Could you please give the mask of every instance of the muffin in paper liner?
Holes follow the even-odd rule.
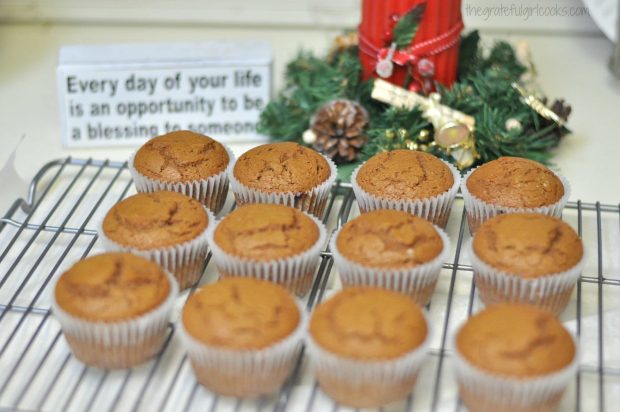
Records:
[[[474,234],[481,224],[485,221],[497,215],[507,213],[537,213],[560,218],[564,208],[570,197],[571,188],[567,179],[560,175],[552,171],[561,182],[564,189],[564,193],[560,200],[550,205],[532,208],[523,208],[505,207],[488,203],[478,198],[470,193],[467,187],[467,183],[468,179],[477,168],[473,168],[463,178],[461,184],[461,191],[464,201],[470,233]]]
[[[557,410],[558,406],[567,387],[577,372],[579,361],[579,348],[578,343],[574,335],[570,334],[575,346],[575,355],[573,361],[561,370],[550,374],[529,378],[518,378],[503,376],[482,370],[472,364],[460,354],[457,348],[456,340],[460,327],[452,336],[450,344],[454,354],[453,363],[460,396],[468,410],[475,412],[519,411],[550,412]]]
[[[358,408],[379,407],[406,397],[413,389],[428,352],[433,332],[432,327],[423,311],[427,326],[427,335],[422,344],[413,350],[396,358],[387,360],[371,360],[367,361],[352,359],[329,352],[315,342],[309,332],[306,338],[306,349],[310,359],[311,368],[322,390],[333,399],[341,404]]]
[[[585,250],[579,262],[568,270],[531,279],[527,279],[520,276],[496,269],[484,262],[475,254],[472,239],[467,243],[467,251],[470,257],[474,275],[474,280],[481,299],[485,305],[500,303],[519,303],[535,305],[558,315],[566,308],[578,279],[581,274],[586,261],[586,255]]]
[[[290,292],[302,298],[311,288],[321,252],[327,240],[327,231],[324,224],[312,214],[303,211],[316,225],[319,231],[319,236],[315,244],[305,251],[293,256],[278,259],[261,261],[239,257],[228,253],[218,246],[214,239],[215,231],[221,220],[213,225],[209,224],[206,231],[208,241],[214,262],[221,277],[234,276],[251,277],[272,282],[281,285]]]
[[[170,293],[167,299],[158,307],[144,314],[124,321],[112,322],[90,321],[70,314],[58,306],[54,292],[52,292],[52,313],[59,322],[63,333],[75,357],[87,365],[100,368],[113,369],[130,368],[146,361],[156,355],[161,349],[167,337],[170,318],[179,290],[176,280],[168,271],[163,270],[170,283]]]
[[[202,274],[204,263],[209,252],[207,236],[207,231],[215,222],[215,218],[212,212],[207,208],[205,208],[208,218],[208,224],[204,231],[198,236],[193,239],[177,245],[167,247],[151,249],[140,249],[123,245],[110,239],[105,233],[103,229],[103,218],[99,225],[98,234],[103,246],[106,251],[122,251],[131,253],[145,258],[155,262],[175,276],[181,290],[187,289],[196,283],[200,278]]]
[[[377,196],[367,192],[357,183],[357,175],[365,163],[363,163],[354,170],[351,176],[351,184],[361,213],[379,209],[386,209],[401,210],[421,217],[442,228],[446,227],[449,218],[453,203],[459,188],[461,180],[461,175],[457,168],[450,163],[440,159],[450,170],[452,174],[454,182],[449,190],[439,195],[433,197],[421,199],[406,199],[396,200]]]
[[[216,214],[220,212],[224,205],[228,193],[229,183],[227,172],[227,168],[216,174],[205,179],[186,181],[188,182],[167,182],[147,177],[135,169],[134,164],[134,159],[137,153],[137,149],[130,157],[128,161],[128,168],[132,176],[137,192],[142,193],[150,193],[163,190],[178,192],[194,198]],[[220,143],[225,149],[229,157],[229,165],[234,164],[235,160],[234,154],[228,146]]]
[[[290,335],[268,347],[256,350],[238,350],[221,348],[201,342],[189,334],[185,328],[182,317],[179,319],[178,326],[179,338],[189,357],[197,381],[202,385],[220,395],[248,398],[254,398],[276,392],[282,385],[293,369],[302,348],[307,322],[307,315],[301,302],[295,301],[300,314],[300,320],[298,326]]]
[[[240,182],[234,175],[234,168],[237,160],[230,163],[227,170],[228,178],[230,182],[230,186],[235,198],[237,205],[241,205],[253,203],[264,203],[281,204],[296,208],[314,215],[321,218],[325,209],[331,188],[337,177],[337,168],[334,162],[328,157],[321,155],[329,165],[330,171],[330,175],[326,180],[308,191],[299,193],[287,192],[268,192],[249,187]]]
[[[450,250],[450,241],[446,233],[441,228],[434,226],[442,240],[443,248],[439,255],[430,261],[416,266],[397,268],[385,268],[367,267],[352,261],[341,254],[337,246],[337,239],[341,229],[334,233],[330,241],[330,247],[343,287],[360,286],[371,286],[388,289],[408,295],[420,306],[426,306],[430,301],[433,293],[443,264]]]

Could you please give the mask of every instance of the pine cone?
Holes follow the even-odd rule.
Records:
[[[357,31],[350,31],[337,36],[334,40],[331,48],[328,54],[327,60],[331,65],[336,61],[337,56],[358,46],[358,35]]]
[[[566,103],[564,99],[555,99],[551,105],[550,108],[553,112],[565,121],[567,121],[569,117],[572,112],[572,107]],[[548,102],[548,98],[543,96],[540,100],[546,107]]]
[[[337,163],[349,163],[358,159],[362,148],[368,139],[363,133],[369,119],[367,111],[357,102],[345,99],[337,99],[327,103],[317,110],[311,121],[311,130],[316,134],[316,140],[313,146],[316,150],[326,155]]]
[[[566,122],[568,119],[572,111],[571,105],[566,104],[565,100],[561,99],[555,99],[551,105],[550,108],[555,114]],[[556,146],[559,144],[563,137],[567,135],[570,131],[565,127],[557,127],[552,133],[556,138]],[[545,99],[544,103],[547,104],[547,100]]]
[[[558,99],[553,102],[553,103],[550,108],[555,113],[561,118],[565,121],[567,121],[572,111],[572,107],[566,103],[564,99]]]
[[[349,31],[338,36],[334,39],[332,49],[337,52],[341,52],[349,48],[354,47],[358,45],[358,35],[357,31]]]

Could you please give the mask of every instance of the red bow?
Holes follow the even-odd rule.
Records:
[[[451,28],[446,32],[436,37],[414,45],[408,48],[401,50],[394,50],[392,56],[391,61],[398,65],[403,66],[409,63],[416,62],[419,58],[438,54],[456,45],[460,38],[460,33],[464,26],[463,22],[459,21],[456,25]],[[383,60],[387,58],[391,51],[389,47],[379,48],[372,44],[365,36],[360,36],[360,48],[364,53],[373,57],[377,60]]]

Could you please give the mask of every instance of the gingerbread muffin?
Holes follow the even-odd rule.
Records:
[[[380,153],[371,158],[354,171],[351,179],[357,202],[362,213],[378,209],[389,209],[402,210],[422,217],[441,227],[446,226],[454,199],[460,183],[460,174],[451,164],[447,163],[428,153],[408,150],[394,150]]]
[[[497,216],[484,222],[474,236],[471,247],[471,253],[475,279],[481,298],[487,305],[502,302],[516,302],[532,304],[547,309],[558,315],[566,307],[584,264],[584,252],[582,242],[578,235],[568,224],[557,218],[539,214],[517,213]]]
[[[341,291],[317,307],[311,317],[309,329],[308,349],[315,375],[323,391],[339,403],[354,407],[379,407],[404,397],[413,389],[419,369],[425,356],[430,334],[426,320],[419,306],[406,296],[392,291],[377,288],[353,287]]]
[[[213,258],[221,276],[244,276],[258,278],[280,284],[291,292],[301,296],[305,295],[311,287],[320,252],[326,240],[326,230],[323,224],[313,216],[291,207],[277,204],[249,204],[236,209],[208,230],[209,243],[213,252]]]
[[[160,190],[168,190],[180,192],[194,198],[216,213],[222,209],[228,189],[228,180],[226,174],[226,168],[233,159],[230,151],[220,143],[207,136],[184,130],[172,132],[152,139],[143,145],[131,158],[129,164],[138,192],[152,192]]]
[[[463,181],[461,189],[464,197],[470,230],[473,234],[483,221],[498,214],[519,212],[540,213],[552,216],[560,217],[564,206],[568,199],[570,190],[567,181],[540,163],[527,159],[515,157],[502,157],[485,164],[468,173]]]
[[[173,278],[153,262],[128,253],[106,253],[87,258],[78,262],[60,276],[55,286],[52,307],[54,315],[59,321],[65,337],[77,359],[91,366],[106,368],[127,368],[142,363],[156,354],[162,346],[167,334],[167,324],[178,288]]]
[[[274,392],[280,387],[293,368],[296,356],[301,348],[303,329],[302,311],[285,289],[272,283],[250,278],[227,278],[203,288],[189,298],[184,308],[180,327],[182,340],[187,350],[198,382],[219,394],[240,397],[254,397]]]
[[[559,321],[550,312],[529,305],[504,304],[491,306],[470,318],[457,332],[455,340],[455,363],[461,398],[469,410],[474,412],[509,411],[519,411],[523,410],[543,412],[556,410],[566,387],[576,372],[577,349],[574,339]]]
[[[99,233],[106,249],[128,251],[145,257],[158,263],[174,274],[183,290],[199,280],[208,251],[206,229],[214,219],[204,207],[196,200],[180,193],[167,191],[159,191],[152,193],[140,193],[123,200],[112,207],[105,217]]]
[[[282,142],[262,145],[252,149],[243,154],[229,170],[229,177],[237,203],[241,205],[251,203],[270,203],[283,204],[297,208],[320,217],[324,210],[330,188],[336,177],[336,168],[333,162],[311,149],[292,142]]]
[[[443,231],[424,219],[402,211],[384,209],[368,212],[347,223],[332,239],[330,247],[334,256],[334,261],[344,287],[365,285],[385,288],[407,294],[423,307],[429,302],[435,287],[442,264],[449,250],[449,239]]]

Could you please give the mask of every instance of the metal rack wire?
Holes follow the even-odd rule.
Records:
[[[126,163],[68,158],[47,163],[35,176],[24,199],[17,199],[0,220],[0,410],[107,410],[150,411],[179,410],[242,411],[302,411],[345,410],[324,395],[307,371],[305,355],[301,354],[293,372],[278,394],[250,401],[218,397],[197,384],[185,355],[175,337],[173,322],[164,347],[159,355],[148,363],[129,370],[111,371],[89,368],[73,358],[49,309],[51,287],[54,279],[76,260],[99,250],[95,228],[110,206],[133,191]],[[564,218],[575,226],[589,248],[590,262],[580,279],[571,303],[562,318],[579,337],[582,344],[582,361],[577,376],[562,404],[562,410],[606,410],[620,401],[620,338],[609,331],[615,319],[620,319],[620,271],[619,267],[620,206],[578,202],[569,203]],[[388,411],[433,410],[459,411],[461,407],[450,366],[449,336],[456,326],[479,307],[471,269],[461,251],[468,234],[461,201],[457,201],[448,229],[455,246],[450,262],[446,262],[432,303],[427,309],[435,330],[430,359],[422,371],[416,390],[401,402],[382,409]],[[330,228],[339,227],[357,212],[351,187],[337,182],[332,189],[324,219]],[[339,287],[329,250],[322,252],[315,282],[305,302],[310,311],[326,294]],[[201,284],[214,279],[216,275],[207,258]],[[179,298],[179,307],[196,288],[198,284]]]

